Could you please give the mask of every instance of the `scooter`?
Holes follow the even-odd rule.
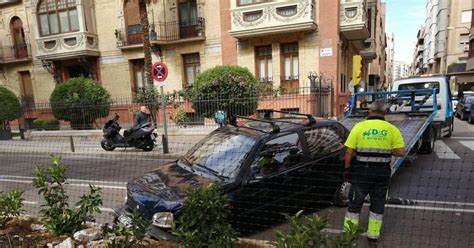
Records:
[[[135,147],[141,149],[145,151],[152,151],[155,145],[157,134],[152,132],[156,129],[151,122],[147,122],[140,125],[135,126],[125,131],[123,137],[120,133],[121,127],[118,122],[119,116],[115,113],[115,117],[107,122],[104,126],[103,131],[103,138],[101,142],[101,146],[104,150],[108,151],[112,151],[118,147]]]

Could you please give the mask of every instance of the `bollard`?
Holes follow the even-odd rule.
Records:
[[[70,144],[71,152],[75,152],[75,150],[74,141],[72,136],[70,136]]]
[[[164,135],[162,135],[163,152],[164,154],[168,154],[169,153],[168,142],[167,137]]]

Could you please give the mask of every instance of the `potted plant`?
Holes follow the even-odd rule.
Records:
[[[8,140],[12,138],[11,130],[10,127],[9,122],[18,118],[21,116],[21,108],[20,101],[14,93],[8,89],[0,85],[0,106],[2,106],[0,109],[0,140]]]

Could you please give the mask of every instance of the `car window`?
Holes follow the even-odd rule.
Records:
[[[439,89],[439,82],[415,82],[417,83],[401,84],[399,85],[399,89],[397,90],[412,90],[431,89]]]
[[[337,131],[331,127],[319,127],[305,131],[304,135],[305,135],[310,153],[312,159],[320,158],[326,155],[340,150],[344,148],[344,142],[343,138],[339,135]]]
[[[215,132],[206,138],[203,143],[198,143],[185,157],[191,165],[194,164],[204,166],[216,172],[221,176],[229,178],[234,178],[245,159],[252,149],[256,142],[254,138],[248,136],[223,132]]]
[[[281,172],[298,164],[304,160],[303,153],[297,132],[289,135],[282,136],[269,141],[265,143],[259,153],[254,160],[251,166],[252,174],[253,177],[264,177],[279,172]]]

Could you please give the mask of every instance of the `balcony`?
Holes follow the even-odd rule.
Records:
[[[184,21],[162,22],[150,25],[150,37],[151,43],[158,44],[170,44],[205,40],[205,18],[198,18],[190,21]],[[117,47],[124,49],[137,46],[141,46],[143,43],[143,32],[141,24],[131,25],[126,29],[117,29],[115,33],[117,41]]]
[[[21,62],[30,61],[32,60],[30,44],[26,43],[22,43],[24,44],[20,44],[14,45],[1,47],[0,54],[0,64],[16,63]]]
[[[230,35],[237,38],[243,38],[263,36],[273,34],[296,32],[303,31],[313,31],[317,30],[315,5],[314,0],[294,0],[292,1],[279,1],[243,6],[237,6],[231,10],[231,28]]]
[[[37,38],[38,49],[38,53],[37,58],[42,60],[63,59],[67,59],[72,57],[85,56],[99,56],[98,39],[97,35],[92,33],[86,32],[72,32],[70,33],[65,33],[43,37]]]
[[[341,5],[340,14],[340,30],[342,34],[346,39],[351,40],[362,40],[366,39],[370,37],[369,26],[368,18],[365,5],[364,0],[340,0]]]
[[[20,0],[0,0],[0,6],[6,5],[10,4],[19,3],[22,1]]]

